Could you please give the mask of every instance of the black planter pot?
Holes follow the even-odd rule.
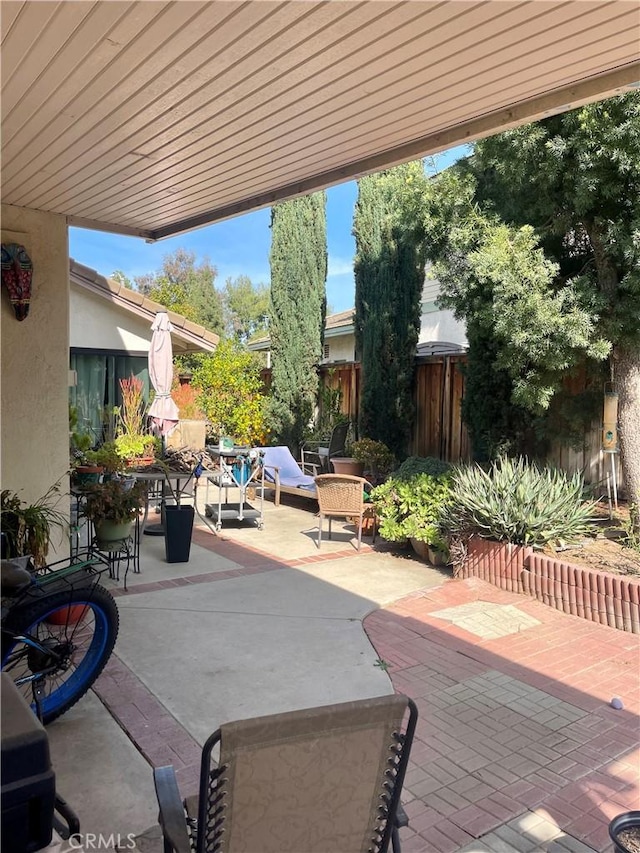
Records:
[[[194,518],[194,507],[189,505],[166,505],[165,510],[165,518],[164,523],[166,560],[170,563],[189,562],[192,533]]]
[[[619,832],[632,828],[640,828],[640,811],[630,811],[616,816],[609,824],[609,834],[614,844],[614,853],[630,853],[630,849],[618,838]]]

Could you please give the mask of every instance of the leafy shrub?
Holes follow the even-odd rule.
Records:
[[[452,466],[449,463],[434,457],[420,457],[412,456],[405,460],[394,474],[395,478],[406,480],[423,473],[435,477],[442,475],[450,471]]]
[[[440,531],[440,519],[446,505],[451,498],[449,475],[431,476],[427,474],[418,474],[410,479],[401,479],[395,476],[383,484],[374,488],[371,495],[379,522],[379,534],[389,541],[403,542],[410,538],[414,538],[444,551],[445,546]]]
[[[204,420],[205,416],[201,409],[199,402],[199,391],[190,384],[182,384],[174,383],[171,393],[171,397],[177,405],[180,419],[187,419]]]
[[[474,534],[486,538],[518,544],[541,546],[555,540],[574,541],[588,532],[594,505],[583,501],[583,478],[577,473],[570,477],[564,472],[549,468],[542,469],[522,458],[515,460],[504,457],[493,463],[488,472],[477,466],[463,466],[453,472],[451,484],[453,499],[445,509],[442,520],[443,528],[449,536],[465,539]]]
[[[142,482],[131,483],[125,480],[111,480],[105,483],[93,485],[87,492],[85,503],[81,511],[81,515],[90,519],[95,523],[103,519],[108,519],[117,523],[123,523],[134,520],[144,505],[146,489],[146,484]]]
[[[255,354],[242,349],[231,340],[221,342],[213,354],[203,359],[194,371],[192,382],[199,392],[198,402],[210,423],[213,440],[226,436],[233,437],[237,444],[264,444],[267,430],[265,420],[265,399],[262,392],[263,384],[260,373],[260,363]]]
[[[364,471],[379,475],[385,475],[390,472],[394,464],[395,459],[392,452],[384,442],[375,440],[368,438],[363,438],[352,443],[347,455],[364,464]]]

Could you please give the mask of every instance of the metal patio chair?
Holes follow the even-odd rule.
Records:
[[[335,426],[330,436],[326,439],[318,441],[310,441],[303,444],[301,451],[301,467],[307,474],[307,466],[317,466],[324,473],[331,473],[331,459],[337,456],[344,456],[347,436],[350,426],[350,422],[344,422]]]
[[[319,508],[318,549],[321,545],[324,517],[328,518],[329,540],[331,536],[331,518],[352,518],[357,520],[357,550],[360,551],[362,534],[363,518],[366,512],[372,508],[372,504],[365,503],[364,496],[365,487],[371,490],[371,485],[365,478],[344,474],[322,474],[315,478],[316,490]],[[376,527],[374,519],[373,532],[373,541],[375,543]]]
[[[290,712],[224,724],[208,739],[203,748],[198,798],[181,802],[173,766],[154,769],[165,853],[326,853],[386,853],[391,842],[394,853],[400,853],[398,827],[409,823],[399,801],[417,718],[416,705],[404,695],[392,695]],[[212,753],[219,746],[219,763],[214,762]]]

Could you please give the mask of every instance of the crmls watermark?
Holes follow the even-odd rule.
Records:
[[[95,850],[112,851],[136,850],[136,844],[135,835],[132,833],[123,834],[117,833],[106,834],[89,832],[71,837],[65,843],[61,851],[65,853],[73,851],[83,851],[83,853],[88,853]]]

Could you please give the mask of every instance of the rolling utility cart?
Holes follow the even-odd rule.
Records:
[[[207,479],[207,501],[205,505],[206,516],[212,518],[217,531],[221,530],[223,521],[234,520],[243,521],[256,520],[258,529],[263,529],[264,483],[264,473],[261,450],[247,447],[236,447],[229,449],[208,448],[212,457],[218,461],[218,470]],[[247,502],[247,493],[249,489],[260,490],[259,510]],[[218,502],[208,502],[210,484],[218,489]],[[229,489],[237,490],[238,502],[230,502]]]

